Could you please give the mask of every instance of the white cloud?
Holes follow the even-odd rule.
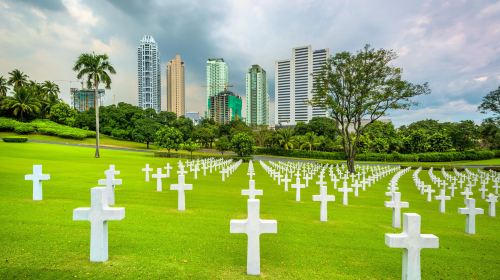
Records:
[[[98,18],[94,16],[92,10],[88,7],[82,4],[81,1],[77,0],[63,0],[62,2],[67,9],[70,14],[79,24],[86,25],[94,26],[98,23]]]
[[[479,76],[481,77],[474,78],[474,81],[479,82],[484,82],[488,80],[488,76]]]

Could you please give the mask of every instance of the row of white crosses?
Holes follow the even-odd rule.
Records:
[[[455,177],[451,175],[442,168],[441,172],[445,178],[451,181],[458,177],[458,181],[461,186],[465,179],[469,181],[463,192],[460,193],[464,196],[465,204],[465,208],[458,208],[458,213],[466,215],[466,223],[465,232],[469,234],[475,234],[475,215],[484,214],[484,210],[480,208],[476,208],[476,200],[470,197],[473,193],[470,189],[476,185],[472,183],[474,179],[480,177],[469,172],[465,175],[461,174],[455,169],[454,170]],[[454,183],[449,187],[451,196],[446,196],[446,181],[442,181],[433,174],[433,168],[430,168],[428,174],[433,182],[438,182],[439,195],[435,196],[435,199],[440,201],[439,210],[441,213],[445,213],[446,209],[446,201],[451,200],[454,195]],[[417,187],[421,192],[421,194],[426,191],[428,195],[427,200],[430,201],[430,186],[424,184],[422,180],[420,180],[418,174],[422,168],[420,167],[413,173],[413,179]],[[490,192],[486,200],[489,204],[489,214],[491,217],[495,217],[495,205],[499,198]]]
[[[241,164],[242,162],[242,160],[241,159],[234,163],[232,163],[232,159],[225,167],[224,166],[220,172],[222,176],[222,181],[224,182],[226,178],[227,178],[234,173]]]
[[[410,207],[408,202],[401,201],[401,192],[397,192],[398,188],[398,182],[401,176],[408,172],[412,168],[408,167],[399,171],[394,175],[389,184],[388,191],[384,195],[391,197],[391,200],[384,202],[385,207],[392,208],[392,226],[395,228],[401,228],[401,209]]]
[[[247,219],[240,220],[230,219],[230,233],[242,233],[247,235],[247,275],[260,275],[260,235],[266,233],[277,233],[277,220],[264,220],[260,218],[260,200],[255,198],[258,195],[263,196],[263,191],[261,190],[255,189],[255,181],[251,178],[255,175],[252,161],[250,161],[247,174],[250,178],[249,183],[249,189],[242,190],[241,194],[248,196],[247,203]]]

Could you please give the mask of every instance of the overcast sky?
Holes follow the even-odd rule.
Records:
[[[223,57],[228,64],[230,81],[235,92],[243,96],[245,73],[252,64],[259,64],[268,72],[269,93],[274,96],[274,60],[290,58],[292,47],[311,45],[313,49],[329,48],[331,54],[341,51],[356,51],[368,43],[374,47],[394,49],[400,56],[394,63],[403,68],[405,79],[415,83],[429,82],[432,94],[418,99],[419,106],[405,112],[392,112],[390,117],[397,126],[426,118],[444,121],[454,121],[466,119],[481,121],[485,116],[476,111],[483,96],[500,85],[500,1],[430,1],[416,0],[372,1],[347,1],[240,0],[236,1],[208,0],[191,1],[141,0],[0,0],[0,75],[6,76],[9,71],[18,67],[36,81],[51,80],[60,84],[63,99],[69,103],[69,86],[78,87],[72,67],[78,55],[85,52],[107,53],[118,73],[113,78],[112,90],[106,93],[105,106],[120,101],[137,104],[137,45],[144,34],[152,35],[159,44],[162,70],[162,108],[166,108],[165,99],[165,64],[178,53],[185,62],[186,76],[187,111],[205,112],[205,62],[208,57]]]

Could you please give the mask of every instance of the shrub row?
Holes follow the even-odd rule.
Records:
[[[491,151],[481,150],[479,151],[451,152],[441,152],[410,154],[400,154],[396,152],[391,154],[379,153],[366,153],[357,155],[356,160],[363,161],[399,162],[442,162],[468,160],[482,160],[495,158],[495,152]],[[271,149],[261,148],[256,150],[256,154],[260,154],[291,157],[302,158],[308,158],[334,160],[342,160],[346,159],[345,153],[339,152],[326,152],[314,151],[292,150]]]
[[[95,132],[82,129],[69,127],[47,120],[37,120],[27,123],[19,122],[15,120],[6,118],[0,118],[0,131],[12,131],[19,134],[28,134],[37,132],[41,134],[48,135],[56,136],[64,138],[79,139],[79,140],[90,137],[95,137]]]
[[[16,143],[20,143],[27,142],[28,138],[24,137],[6,137],[1,139],[5,142]]]

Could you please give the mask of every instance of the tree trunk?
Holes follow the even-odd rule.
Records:
[[[98,83],[97,85],[95,79],[94,81],[94,95],[95,93],[94,100],[94,104],[96,115],[96,145],[95,158],[99,158],[100,157],[99,150],[99,111],[98,92]]]
[[[149,149],[149,141],[147,141],[147,149]]]

